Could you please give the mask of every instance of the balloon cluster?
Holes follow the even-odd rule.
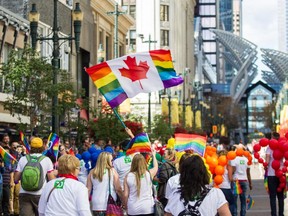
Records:
[[[206,148],[204,157],[209,170],[214,177],[213,179],[214,183],[214,187],[219,187],[220,183],[221,185],[223,181],[223,175],[225,172],[225,167],[228,163],[229,160],[233,160],[238,156],[243,156],[243,155],[248,158],[248,165],[252,165],[252,157],[248,150],[247,152],[241,148],[240,148],[235,151],[229,151],[226,155],[222,155],[218,156],[217,154],[217,150],[215,147],[211,146],[207,146]]]
[[[274,139],[270,139],[264,138],[260,139],[258,144],[255,144],[253,148],[254,152],[254,158],[258,160],[259,163],[263,164],[263,165],[265,169],[268,167],[268,163],[262,158],[260,156],[259,151],[260,151],[262,147],[267,147],[268,145],[272,151],[273,149],[273,158],[274,158],[271,164],[271,167],[275,170],[275,174],[279,179],[280,183],[278,186],[277,191],[280,192],[286,187],[286,176],[288,164],[288,132],[287,134],[286,132],[285,137],[280,137],[278,140]],[[284,163],[282,163],[284,158],[285,159]]]

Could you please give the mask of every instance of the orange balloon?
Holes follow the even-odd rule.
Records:
[[[227,157],[225,155],[221,155],[218,159],[218,164],[222,166],[228,165],[227,164]]]
[[[217,158],[213,157],[212,156],[211,161],[209,165],[209,167],[215,168],[218,164],[218,162]]]
[[[217,152],[217,151],[216,147],[210,147],[212,148],[212,152]]]
[[[209,156],[212,156],[213,155],[213,151],[211,150],[207,151],[206,151]]]
[[[219,165],[217,165],[215,169],[215,174],[218,175],[223,175],[225,171],[225,168],[223,166]]]
[[[206,146],[205,152],[213,150],[212,149],[212,147],[210,146]]]
[[[227,154],[227,159],[230,160],[234,160],[236,157],[236,152],[234,151],[229,151]]]
[[[210,169],[211,174],[215,174],[215,167],[213,167],[209,166],[209,171]]]
[[[243,156],[244,152],[245,151],[241,148],[240,148],[236,150],[236,155],[239,156]]]
[[[252,159],[250,162],[250,159],[247,163],[248,165],[252,165]]]
[[[211,162],[212,157],[211,156],[207,156],[206,159],[206,163],[209,165]]]
[[[220,185],[223,181],[223,176],[221,175],[216,175],[214,178],[214,182],[216,185]]]
[[[244,151],[243,155],[247,158],[249,158],[250,152],[248,151]]]

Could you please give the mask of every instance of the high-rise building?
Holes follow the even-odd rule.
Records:
[[[288,25],[287,27],[288,21],[288,0],[278,0],[278,50],[284,52],[288,52]]]

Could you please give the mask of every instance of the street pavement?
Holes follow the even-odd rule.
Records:
[[[258,164],[251,166],[252,187],[253,187],[251,192],[250,190],[250,195],[251,195],[255,202],[254,206],[249,210],[247,211],[246,215],[249,216],[270,216],[271,214],[270,208],[269,197],[264,187],[263,179],[264,179],[263,175],[264,171],[262,169],[262,174],[261,176],[260,170],[258,166]],[[284,210],[284,216],[288,216],[288,198],[285,199]],[[240,204],[238,198],[238,209],[239,211]],[[238,215],[240,214],[238,211]]]

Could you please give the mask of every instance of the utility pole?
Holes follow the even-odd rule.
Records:
[[[115,10],[110,12],[107,12],[108,15],[112,15],[116,16],[114,18],[115,22],[114,31],[114,58],[118,58],[119,57],[118,46],[118,16],[124,14],[126,14],[126,12],[120,12],[118,9],[118,3],[116,3],[115,6]]]
[[[149,91],[148,96],[148,130],[150,134],[151,131],[151,94]],[[143,34],[139,34],[139,36],[141,39],[142,43],[148,43],[149,52],[151,49],[151,43],[157,43],[157,41],[156,40],[152,40],[151,38],[151,34],[149,34],[149,36],[148,40],[144,41],[143,42],[144,36]]]

